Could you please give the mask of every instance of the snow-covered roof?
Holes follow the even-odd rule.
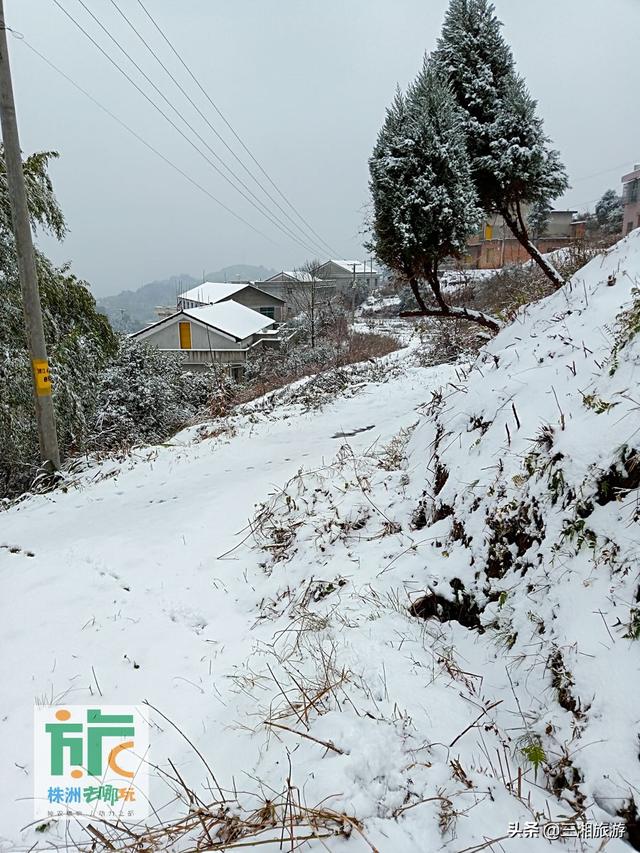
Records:
[[[284,277],[287,277],[300,282],[309,282],[314,280],[313,276],[310,272],[298,270],[287,271],[283,270],[270,278],[265,280],[265,284]]]
[[[353,274],[355,265],[355,270],[356,274],[377,274],[379,271],[375,265],[373,267],[373,273],[372,271],[370,262],[366,262],[351,260],[340,260],[332,259],[328,262],[343,268],[350,273]]]
[[[215,304],[232,297],[236,294],[247,288],[251,288],[265,294],[265,295],[284,303],[279,297],[269,294],[257,287],[255,283],[246,281],[242,282],[205,282],[179,295],[178,299],[187,300],[208,304]]]
[[[196,321],[229,335],[240,341],[274,325],[274,320],[234,301],[227,301],[183,310],[181,313]]]
[[[237,282],[233,283],[221,282],[204,282],[181,294],[178,298],[209,304],[214,304],[230,297],[249,286],[247,282]]]

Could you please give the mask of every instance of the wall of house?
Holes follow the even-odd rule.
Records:
[[[286,301],[286,290],[291,281],[277,280],[272,282],[257,282],[258,287],[271,295],[277,297]]]
[[[211,349],[234,350],[243,348],[246,344],[236,342],[210,329],[183,315],[179,315],[174,319],[170,320],[151,330],[144,336],[140,335],[138,339],[161,349],[180,349],[179,322],[191,322],[192,350],[207,350]]]
[[[572,236],[573,222],[573,211],[551,211],[542,239],[567,239]],[[485,241],[508,239],[512,239],[512,233],[501,215],[495,214],[487,217],[482,229],[470,238],[473,244]],[[525,208],[525,223],[528,223],[529,208]]]
[[[624,212],[623,221],[623,235],[627,235],[630,231],[640,227],[640,167],[626,177],[623,189]]]
[[[471,260],[469,264],[479,269],[496,269],[506,266],[525,263],[531,260],[530,256],[523,246],[513,237],[513,239],[485,241],[481,244],[469,247]],[[562,238],[555,239],[550,237],[541,239],[536,241],[537,248],[544,254],[566,246],[572,241]]]
[[[337,282],[349,282],[353,281],[353,271],[346,272],[344,268],[329,261],[319,267],[318,274],[320,278]],[[373,272],[365,268],[365,272],[356,272],[355,276],[357,280],[365,283],[371,288],[379,287],[380,281],[380,273],[374,268]]]
[[[273,282],[260,282],[260,288],[264,287],[265,291],[285,301],[285,307],[282,313],[283,320],[296,315],[310,303],[312,287],[311,283],[297,282],[290,280]],[[323,281],[315,283],[315,300],[321,304],[334,296],[336,292],[336,282]]]
[[[285,306],[282,305],[280,301],[271,294],[266,292],[262,293],[254,288],[248,288],[233,295],[222,301],[233,301],[258,312],[264,307],[273,308],[274,312],[273,319],[277,322],[283,322],[285,318],[284,313]]]
[[[543,235],[544,239],[569,238],[571,235],[573,213],[569,211],[557,211],[551,213]]]

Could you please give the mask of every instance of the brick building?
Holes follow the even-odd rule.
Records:
[[[486,220],[482,230],[470,238],[467,245],[468,251],[467,263],[471,267],[481,269],[493,269],[514,264],[523,263],[530,260],[530,256],[524,248],[513,235],[501,216],[496,214]],[[532,241],[543,254],[563,247],[584,236],[585,222],[573,222],[574,211],[551,211],[545,231]]]
[[[640,164],[636,164],[633,171],[622,178],[623,188],[623,202],[624,206],[623,227],[623,234],[625,235],[636,228],[640,228]]]

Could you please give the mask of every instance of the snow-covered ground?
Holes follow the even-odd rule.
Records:
[[[396,338],[404,347],[412,343],[417,344],[419,337],[419,329],[422,324],[419,321],[397,317],[377,317],[364,315],[353,322],[352,327],[355,332],[362,333],[371,333],[385,335]]]
[[[568,286],[524,312],[487,347],[465,376],[459,367],[415,368],[411,349],[389,356],[386,381],[370,382],[312,412],[293,402],[274,408],[251,405],[216,438],[191,428],[168,446],[147,449],[120,463],[109,461],[83,474],[67,492],[31,498],[0,516],[3,597],[0,834],[9,850],[54,841],[55,829],[40,836],[18,830],[31,819],[31,707],[35,701],[70,702],[138,703],[145,698],[176,723],[202,752],[225,795],[247,811],[289,789],[310,808],[321,804],[354,819],[353,832],[309,843],[313,849],[409,853],[413,851],[539,851],[559,846],[566,850],[620,853],[631,848],[625,839],[589,838],[582,820],[628,825],[639,850],[633,814],[640,803],[640,629],[638,473],[640,336],[630,337],[628,327],[640,327],[640,236],[639,230],[581,270]],[[200,758],[161,717],[152,729],[152,761],[168,772],[171,758],[182,778],[207,803],[219,797]],[[154,777],[151,796],[166,820],[188,807],[171,801],[166,783]],[[542,838],[552,821],[562,823],[563,841]],[[530,822],[534,837],[512,836]],[[626,325],[615,318],[635,304]]]
[[[355,453],[383,444],[419,417],[416,410],[451,372],[447,367],[435,372],[402,365],[408,353],[398,353],[386,360],[402,368],[400,379],[357,387],[355,394],[308,413],[291,404],[269,415],[250,414],[233,419],[229,434],[200,441],[197,428],[183,432],[170,445],[140,451],[123,463],[107,462],[89,471],[67,492],[35,497],[0,515],[0,565],[4,605],[0,632],[2,697],[0,703],[2,797],[0,801],[0,835],[9,849],[29,849],[35,836],[26,832],[20,844],[18,829],[32,821],[32,709],[35,702],[86,704],[99,698],[105,704],[151,702],[196,739],[223,781],[242,778],[255,767],[257,739],[228,730],[244,720],[233,716],[238,681],[257,645],[272,638],[273,625],[256,626],[260,597],[255,588],[262,575],[255,553],[242,551],[219,558],[243,540],[255,506],[303,469],[314,470],[330,463],[339,447],[347,442]],[[198,786],[202,780],[179,736],[156,730],[151,746],[154,763],[172,756],[187,761],[183,771]]]

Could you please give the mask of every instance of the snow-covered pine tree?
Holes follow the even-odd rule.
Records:
[[[449,86],[438,74],[426,57],[423,68],[405,96],[398,89],[387,114],[369,162],[371,191],[373,203],[372,236],[369,246],[379,260],[409,282],[419,307],[418,315],[471,320],[495,331],[501,326],[495,318],[466,308],[449,306],[442,295],[438,271],[442,260],[447,257],[459,257],[465,252],[467,239],[479,223],[481,215],[470,171],[461,112],[457,107]],[[428,282],[437,307],[427,307],[420,291],[420,282]]]
[[[604,233],[610,235],[621,234],[623,227],[623,200],[613,189],[609,189],[603,195],[596,205],[595,210],[595,215],[599,226]]]
[[[434,60],[449,81],[456,99],[464,114],[466,135],[473,176],[481,207],[487,214],[500,213],[514,235],[554,284],[560,286],[564,280],[550,262],[544,258],[530,239],[525,212],[528,206],[543,210],[568,187],[567,177],[557,151],[550,149],[550,139],[545,135],[542,121],[536,114],[537,103],[530,95],[523,80],[516,72],[512,53],[501,32],[501,24],[489,0],[451,0]]]

